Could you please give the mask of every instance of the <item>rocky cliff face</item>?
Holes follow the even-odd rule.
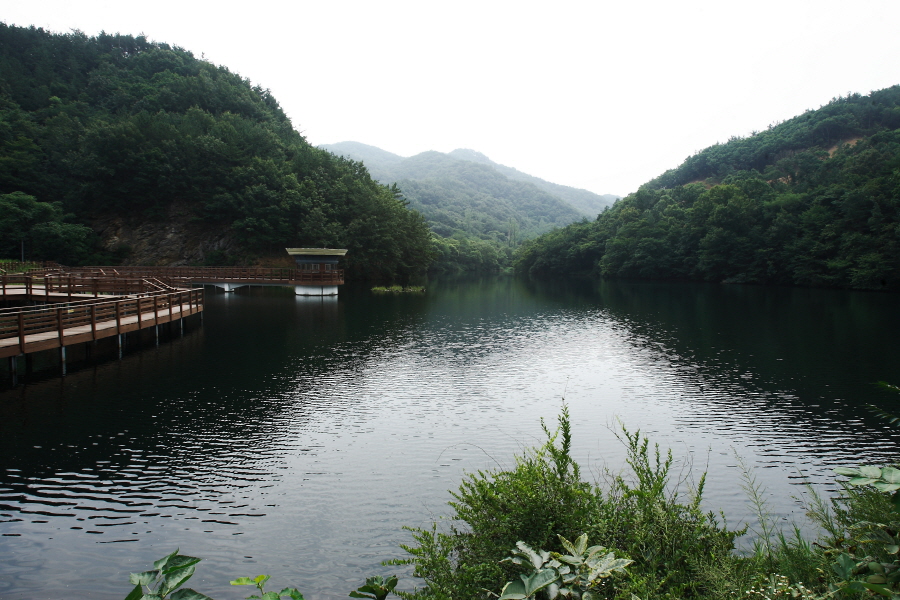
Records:
[[[92,223],[93,230],[101,237],[104,248],[112,252],[128,250],[125,260],[127,264],[145,266],[203,265],[211,255],[233,255],[238,253],[238,246],[231,231],[221,224],[213,225],[198,220],[187,207],[175,204],[168,208],[166,218],[150,222],[122,216],[100,217]]]

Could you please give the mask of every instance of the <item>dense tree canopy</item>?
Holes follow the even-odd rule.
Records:
[[[60,202],[39,202],[34,198],[21,192],[15,192],[10,194],[0,194],[0,256],[16,258],[24,253],[27,247],[28,255],[53,256],[64,262],[70,262],[72,258],[84,256],[90,252],[95,236],[90,228],[82,225],[65,222],[71,215],[65,215]]]
[[[704,151],[620,201],[593,222],[585,222],[554,231],[523,246],[516,259],[517,270],[534,273],[596,273],[613,277],[661,278],[846,287],[860,289],[900,289],[900,129],[900,85],[866,96],[850,96],[746,139],[738,139]]]
[[[131,219],[160,220],[173,202],[187,206],[194,218],[231,230],[240,242],[241,254],[233,260],[280,252],[287,246],[335,246],[349,249],[346,266],[353,275],[384,279],[406,277],[427,267],[432,255],[431,238],[423,218],[409,209],[399,190],[376,183],[361,164],[311,147],[294,128],[270,93],[222,67],[194,58],[192,53],[138,37],[102,34],[93,39],[77,32],[61,36],[33,28],[18,28],[0,24],[0,193],[22,192],[44,203],[60,203],[60,208],[86,223],[100,215],[119,214]],[[35,258],[64,259],[61,255],[34,246]],[[88,252],[67,256],[66,261],[86,258]]]

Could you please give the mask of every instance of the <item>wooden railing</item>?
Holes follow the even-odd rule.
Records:
[[[147,277],[83,276],[69,274],[52,274],[40,276],[28,274],[0,275],[0,295],[6,296],[8,290],[25,290],[25,294],[30,297],[43,296],[49,300],[51,298],[58,299],[59,295],[66,295],[70,300],[73,296],[86,295],[97,297],[104,295],[122,296],[175,291],[176,288],[155,278]]]
[[[67,308],[82,307],[127,298],[142,298],[175,292],[184,291],[153,279],[144,279],[144,291],[136,294],[129,294],[99,295],[95,294],[93,298],[87,297],[83,294],[76,296],[68,293],[68,298],[61,302],[58,293],[50,297],[55,302],[47,304],[41,304],[34,306],[0,308],[0,315],[21,312],[37,312],[49,310],[53,310],[58,307]],[[32,288],[33,293],[26,298],[33,301],[42,297],[47,298],[47,294],[42,285],[37,288]],[[22,290],[25,286],[19,287],[11,286],[5,289],[0,285],[0,292],[11,291],[17,289]],[[0,293],[0,300],[5,299],[5,293]],[[74,287],[76,292],[80,289],[79,285]],[[97,286],[91,286],[95,291]],[[66,291],[61,292],[65,295]]]
[[[151,293],[138,297],[47,305],[0,313],[0,341],[17,338],[17,343],[0,345],[0,355],[6,356],[52,348],[93,340],[168,322],[201,311],[203,306],[203,289]]]

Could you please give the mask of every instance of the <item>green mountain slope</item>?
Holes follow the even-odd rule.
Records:
[[[405,158],[370,145],[349,141],[332,144],[325,144],[318,147],[344,157],[364,163],[373,178],[383,182],[398,182],[405,179],[415,180],[427,178],[435,175],[436,171],[442,170],[442,176],[453,176],[449,172],[456,163],[438,158],[435,154],[461,161],[465,161],[487,166],[510,180],[531,184],[574,208],[582,216],[594,218],[607,207],[611,206],[618,196],[609,194],[599,195],[589,191],[553,183],[527,174],[510,167],[493,162],[484,154],[468,149],[458,149],[446,154],[431,152],[421,153],[429,157],[423,160],[417,156]],[[550,200],[551,205],[557,205],[557,200]]]
[[[880,131],[900,128],[900,110],[897,85],[868,95],[852,94],[845,98],[837,98],[819,109],[810,111],[777,125],[773,125],[746,138],[734,137],[727,143],[714,145],[686,159],[679,167],[670,170],[643,186],[649,189],[672,187],[710,178],[720,181],[734,172],[753,170],[768,175],[768,179],[795,171],[793,156],[813,149],[832,150],[840,143],[870,136]]]
[[[405,158],[356,141],[319,146],[341,156],[362,162],[375,179],[398,184],[411,208],[422,212],[436,236],[437,267],[448,269],[459,267],[473,270],[492,269],[509,265],[512,253],[521,241],[582,219],[586,216],[556,193],[547,190],[561,190],[573,198],[580,199],[582,206],[609,206],[605,198],[589,192],[549,183],[495,163],[478,153],[460,150],[447,154],[431,151]]]
[[[496,163],[483,154],[469,149],[458,149],[449,153],[450,156],[458,159],[487,164],[510,179],[530,183],[553,195],[557,196],[590,218],[594,218],[601,212],[613,204],[620,196],[609,194],[598,195],[587,190],[556,184],[522,172],[514,168]]]
[[[158,240],[141,259],[147,262],[169,261],[168,246],[180,247],[172,260],[201,257],[205,262],[250,262],[283,256],[285,246],[328,246],[349,248],[346,264],[351,276],[383,279],[406,278],[428,266],[431,254],[431,236],[421,215],[408,209],[398,191],[374,182],[362,165],[314,148],[296,131],[271,94],[224,68],[198,59],[184,49],[147,41],[143,36],[60,34],[0,24],[0,200],[23,209],[0,212],[0,231],[22,231],[29,258],[77,261],[109,259],[103,252],[115,249],[125,259],[142,236]],[[92,244],[80,239],[79,252],[62,254],[50,248],[66,248],[65,235],[83,236],[89,223],[100,233]],[[17,256],[21,239],[0,236],[0,254]],[[62,237],[55,246],[41,241],[50,229]],[[183,231],[176,244],[160,232]],[[53,201],[55,210],[37,210]]]
[[[591,223],[574,224],[525,244],[516,257],[516,269],[532,273],[594,273],[606,276],[828,286],[880,290],[900,290],[900,85],[863,96],[853,94],[751,136],[708,148],[621,200]]]

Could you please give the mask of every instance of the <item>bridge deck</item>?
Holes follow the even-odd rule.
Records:
[[[98,282],[80,278],[71,278],[67,281],[36,278],[42,284],[31,282],[26,285],[4,280],[0,286],[0,299],[27,299],[47,303],[37,306],[0,309],[0,358],[64,347],[126,333],[166,323],[203,311],[203,289],[186,290],[168,287],[153,281],[144,281],[140,293],[114,296],[100,296],[97,291],[100,286]],[[121,278],[118,283],[105,281],[104,287],[111,290],[117,285],[121,289],[134,289],[134,281]],[[87,289],[93,293],[82,293]]]
[[[90,322],[81,325],[65,324],[61,330],[58,326],[58,320],[54,319],[57,329],[25,334],[21,339],[18,335],[0,338],[0,358],[15,356],[87,342],[170,322],[200,312],[203,307],[189,304],[175,304],[160,310],[156,313],[146,312],[122,316],[117,321],[115,318]],[[0,317],[0,330],[4,329],[3,317]]]

